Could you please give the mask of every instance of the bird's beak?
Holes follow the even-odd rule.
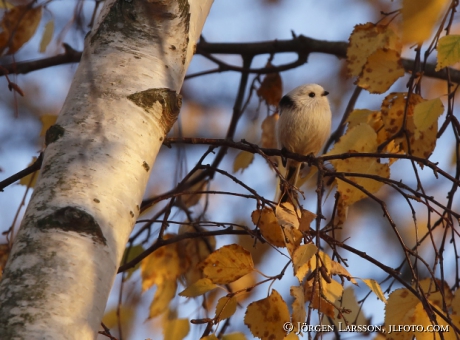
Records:
[[[322,94],[322,96],[326,96],[330,93],[328,91],[324,91]]]

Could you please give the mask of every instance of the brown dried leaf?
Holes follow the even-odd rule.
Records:
[[[42,13],[42,7],[40,6],[33,8],[29,8],[29,6],[21,5],[13,8],[5,13],[0,24],[2,31],[0,34],[0,51],[8,48],[7,54],[13,54],[27,42],[34,34],[40,22]]]
[[[278,106],[281,99],[283,93],[282,86],[282,80],[280,74],[276,72],[277,73],[268,73],[264,78],[259,89],[257,91],[257,95],[266,101],[267,105]],[[273,66],[269,63],[265,67],[269,68]]]

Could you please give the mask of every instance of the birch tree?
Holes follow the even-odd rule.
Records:
[[[41,174],[10,254],[0,287],[0,338],[5,339],[90,339],[96,337],[109,293],[128,238],[138,215],[142,198],[153,163],[164,138],[177,118],[181,105],[179,93],[184,77],[212,1],[125,1],[111,0],[105,2],[96,24],[85,40],[85,48],[71,88],[57,122],[48,130]]]

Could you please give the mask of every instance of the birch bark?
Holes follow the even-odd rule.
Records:
[[[152,166],[164,138],[177,118],[181,104],[179,92],[190,60],[213,0],[106,0],[97,24],[85,40],[84,53],[57,123],[47,133],[45,154],[40,176],[16,239],[0,285],[0,339],[91,339],[96,337],[109,293],[128,238],[133,227]]]

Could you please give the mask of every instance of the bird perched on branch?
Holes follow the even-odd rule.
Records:
[[[298,87],[283,96],[279,104],[279,115],[277,135],[280,147],[294,153],[305,155],[311,154],[315,155],[320,151],[330,134],[331,120],[331,112],[327,96],[329,93],[323,89],[320,85],[314,84],[306,84]],[[285,178],[291,186],[295,186],[299,175],[301,163],[297,161],[289,159],[286,165],[286,173]],[[287,201],[293,197],[292,193],[282,185],[280,202],[282,203]]]

